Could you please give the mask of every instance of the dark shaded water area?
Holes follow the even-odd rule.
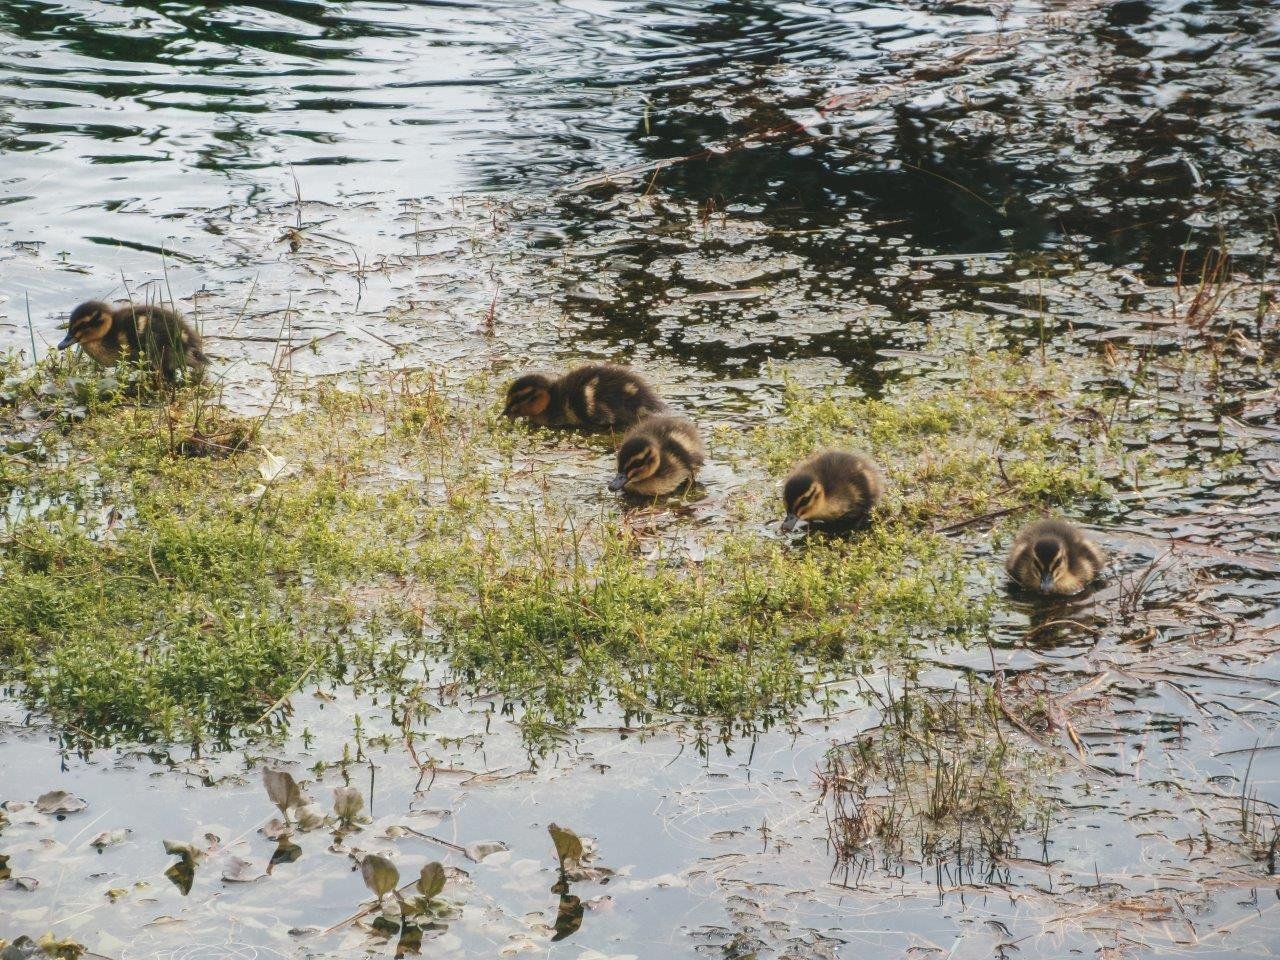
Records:
[[[0,887],[0,938],[56,931],[110,957],[335,956],[394,952],[354,924],[328,930],[356,910],[364,888],[325,830],[301,835],[302,858],[243,884],[234,857],[265,865],[277,844],[257,831],[271,811],[255,770],[264,755],[291,762],[300,779],[319,763],[317,795],[348,779],[366,791],[374,820],[358,847],[395,850],[408,863],[444,856],[460,911],[425,949],[454,956],[668,957],[1276,956],[1280,933],[1274,871],[1265,858],[1280,798],[1274,649],[1280,624],[1280,400],[1276,392],[1276,213],[1280,179],[1280,16],[1270,2],[990,4],[822,2],[55,3],[0,2],[0,350],[44,353],[73,303],[92,297],[171,297],[199,320],[229,384],[229,404],[262,409],[289,342],[288,368],[303,375],[439,363],[501,375],[529,361],[609,356],[645,366],[674,400],[714,426],[742,430],[776,414],[782,379],[872,395],[938,370],[938,355],[970,343],[1093,360],[1111,347],[1136,350],[1157,373],[1126,416],[1159,424],[1143,454],[1162,464],[1159,482],[1125,487],[1087,519],[1116,558],[1112,584],[1080,604],[1048,611],[1004,597],[990,648],[922,652],[918,681],[946,691],[974,676],[1050,700],[1103,774],[1072,765],[1042,774],[1046,814],[1004,842],[911,857],[842,842],[827,750],[878,726],[905,681],[891,671],[850,683],[837,710],[726,745],[675,725],[639,736],[608,708],[535,769],[493,704],[442,691],[433,754],[444,771],[427,786],[399,749],[394,713],[372,693],[306,691],[283,741],[194,758],[178,747],[66,752],[56,725],[4,701],[0,800],[69,789],[90,806],[64,819],[14,808],[0,848],[38,887]],[[546,823],[555,820],[599,838],[601,857],[622,876],[583,889],[583,925],[558,941]],[[201,839],[215,852],[186,897],[164,878],[158,839]],[[687,523],[725,524],[724,502],[762,481],[712,452],[707,507]],[[463,844],[498,839],[510,847],[475,863],[403,827]],[[1244,338],[1198,377],[1182,361],[1236,333]],[[1201,325],[1193,305],[1208,273],[1222,314]],[[1098,367],[1080,387],[1118,393],[1127,374]],[[98,854],[90,838],[120,827],[134,832]],[[1257,860],[1239,856],[1241,832],[1264,850]]]

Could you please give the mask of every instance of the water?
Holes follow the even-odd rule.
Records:
[[[171,296],[200,319],[238,407],[261,409],[283,335],[318,347],[288,357],[302,374],[432,362],[503,372],[526,358],[617,357],[646,366],[675,400],[715,424],[748,427],[775,408],[781,369],[803,381],[874,394],[934,369],[920,347],[962,325],[994,345],[1086,355],[1154,332],[1152,355],[1169,359],[1204,342],[1187,324],[1165,324],[1179,273],[1193,286],[1208,250],[1227,249],[1241,278],[1275,277],[1280,19],[1267,2],[961,5],[848,2],[104,3],[7,1],[0,14],[0,349],[44,352],[70,306],[91,296]],[[287,741],[271,752],[304,768],[340,760],[355,717],[392,740],[349,768],[374,805],[369,847],[392,845],[408,864],[444,855],[462,914],[427,950],[466,957],[523,951],[561,956],[853,956],[1274,955],[1279,930],[1273,875],[1226,857],[1223,839],[1249,791],[1264,819],[1280,800],[1274,738],[1280,505],[1276,497],[1275,308],[1263,289],[1255,362],[1228,355],[1216,380],[1168,372],[1138,408],[1171,421],[1150,452],[1189,475],[1162,488],[1126,492],[1093,519],[1118,560],[1117,582],[1055,623],[1010,600],[992,650],[928,652],[925,680],[945,690],[998,664],[1010,685],[1080,693],[1074,723],[1096,763],[1124,776],[1097,778],[1069,768],[1045,788],[1062,803],[1045,848],[1029,830],[997,882],[976,883],[961,865],[842,861],[828,839],[829,806],[816,783],[828,748],[882,722],[876,700],[850,694],[838,714],[704,752],[685,728],[624,735],[610,708],[535,771],[493,705],[464,697],[431,722],[452,768],[423,789],[383,704],[349,691],[300,698]],[[1,849],[41,886],[0,892],[0,938],[54,929],[112,957],[355,954],[372,942],[352,926],[318,934],[356,910],[362,884],[323,832],[301,836],[302,859],[251,885],[218,882],[231,855],[265,862],[275,844],[256,831],[271,812],[254,767],[259,747],[192,759],[181,748],[62,753],[56,728],[5,700],[0,799],[28,799],[55,787],[83,795],[90,809],[62,821],[16,812]],[[601,858],[623,876],[582,890],[589,905],[580,931],[556,943],[546,823],[558,819],[600,839]],[[157,838],[186,839],[220,838],[187,898],[163,878]],[[381,833],[406,822],[455,843],[500,839],[511,848],[474,865],[429,842]],[[711,499],[728,497],[758,480],[712,464]],[[88,839],[116,826],[135,830],[127,842],[97,855]],[[1152,562],[1159,574],[1136,602],[1126,596]],[[1253,287],[1228,312],[1253,317]],[[340,767],[327,770],[316,793],[343,781]]]

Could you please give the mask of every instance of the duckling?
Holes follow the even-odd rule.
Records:
[[[556,427],[629,427],[647,416],[666,411],[666,406],[646,380],[630,368],[609,364],[588,364],[571,370],[557,379],[538,373],[522,375],[508,387],[504,416],[525,418],[534,425]]]
[[[155,371],[172,382],[180,369],[185,369],[192,378],[198,379],[207,363],[199,333],[176,312],[159,306],[129,304],[113,310],[107,303],[89,300],[71,311],[67,334],[57,347],[63,349],[79,344],[90,357],[105,366],[113,366],[122,358],[136,361],[142,355]]]
[[[656,415],[643,420],[626,433],[617,452],[618,473],[609,484],[609,490],[615,492],[623,490],[640,495],[655,496],[669,493],[687,482],[692,482],[705,460],[703,444],[695,425],[687,419],[668,415]]]
[[[838,450],[828,450],[814,454],[796,466],[785,481],[783,491],[786,515],[782,525],[783,531],[792,531],[801,520],[813,523],[858,523],[864,521],[881,496],[882,482],[879,470],[871,460],[861,454]]]
[[[1011,579],[1024,589],[1046,595],[1064,597],[1079,593],[1098,576],[1105,562],[1105,554],[1076,526],[1061,519],[1047,519],[1028,524],[1019,531],[1012,544],[1005,567]]]

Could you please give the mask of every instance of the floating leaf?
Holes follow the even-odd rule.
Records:
[[[39,812],[48,815],[60,815],[80,812],[87,808],[87,803],[83,800],[74,796],[66,791],[57,790],[46,793],[36,799],[36,807]]]
[[[271,874],[277,865],[296,862],[302,855],[302,847],[292,842],[287,834],[279,838],[277,846],[273,853],[267,868],[267,875]]]
[[[180,891],[185,897],[193,887],[195,868],[204,853],[193,844],[164,840],[163,844],[165,853],[181,858],[165,870],[165,875]]]
[[[595,866],[578,865],[567,868],[563,874],[565,880],[569,882],[605,882],[615,874],[613,869],[603,866]]]
[[[418,890],[428,901],[438,896],[442,891],[446,882],[445,870],[440,862],[431,862],[423,866],[421,873],[416,885]]]
[[[240,883],[253,882],[264,878],[267,874],[250,860],[239,857],[232,857],[223,871],[222,878],[225,882]]]
[[[203,858],[203,851],[191,843],[164,840],[162,841],[165,852],[170,855],[179,857],[182,863],[193,867]]]
[[[376,854],[366,854],[361,863],[361,874],[366,885],[380,900],[388,893],[397,888],[399,881],[399,872],[393,862],[387,857]]]
[[[584,850],[583,843],[580,837],[570,829],[551,823],[548,827],[558,858],[561,871],[566,870],[566,864],[579,865],[584,857]]]
[[[10,877],[0,882],[0,889],[28,892],[34,891],[39,885],[39,880],[32,877],[16,876],[18,877]]]
[[[300,828],[305,831],[316,829],[325,825],[327,817],[318,803],[308,803],[299,807],[295,813],[295,818]]]
[[[463,849],[464,856],[474,862],[479,862],[496,853],[505,851],[509,849],[507,844],[501,841],[483,841],[467,845]]]
[[[292,775],[286,771],[264,768],[263,773],[263,780],[269,797],[286,818],[290,809],[301,805],[303,801],[300,789]]]
[[[351,827],[356,821],[364,806],[364,799],[358,788],[347,786],[334,788],[334,811],[340,822],[345,827]]]
[[[106,848],[125,842],[133,831],[126,828],[120,828],[102,832],[89,841],[89,845],[101,852]]]
[[[293,829],[292,825],[279,818],[272,818],[257,831],[266,838],[272,840],[278,840],[283,837],[287,837],[292,834]]]
[[[0,880],[8,879],[11,875],[11,870],[9,866],[9,855],[0,854]]]

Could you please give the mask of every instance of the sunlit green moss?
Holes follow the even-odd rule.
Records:
[[[40,425],[4,457],[0,480],[10,502],[0,542],[0,651],[30,701],[69,725],[102,736],[194,738],[255,732],[271,707],[305,678],[342,681],[358,666],[363,678],[395,687],[413,661],[437,662],[476,689],[499,693],[520,707],[531,740],[572,725],[592,704],[615,700],[638,721],[673,712],[745,724],[788,712],[820,694],[824,684],[910,652],[914,644],[965,636],[985,623],[989,606],[973,593],[983,581],[961,547],[933,530],[954,519],[1020,502],[1057,503],[1097,494],[1102,487],[1059,428],[1068,416],[1019,360],[992,357],[969,379],[927,391],[860,401],[787,389],[784,416],[753,433],[745,452],[776,474],[813,447],[846,442],[869,448],[886,467],[890,493],[874,527],[850,537],[790,544],[758,532],[727,533],[696,525],[665,539],[636,535],[614,510],[583,510],[573,487],[563,489],[515,464],[529,446],[561,442],[496,418],[490,385],[447,384],[430,374],[398,374],[364,388],[315,385],[295,395],[303,414],[238,425],[194,392],[142,399],[52,361],[33,371],[7,370],[0,421]],[[233,457],[185,456],[184,437],[228,429],[254,441]],[[752,507],[739,504],[729,515],[747,520]]]
[[[826,447],[856,448],[870,454],[886,471],[886,495],[878,515],[917,525],[940,525],[1015,506],[1060,506],[1105,496],[1108,489],[1096,470],[1090,447],[1095,438],[1072,422],[1077,406],[1064,372],[1011,355],[991,354],[956,358],[954,373],[893,388],[884,399],[851,398],[830,392],[817,394],[788,383],[777,422],[756,428],[748,445],[772,473],[780,476],[810,451]]]

